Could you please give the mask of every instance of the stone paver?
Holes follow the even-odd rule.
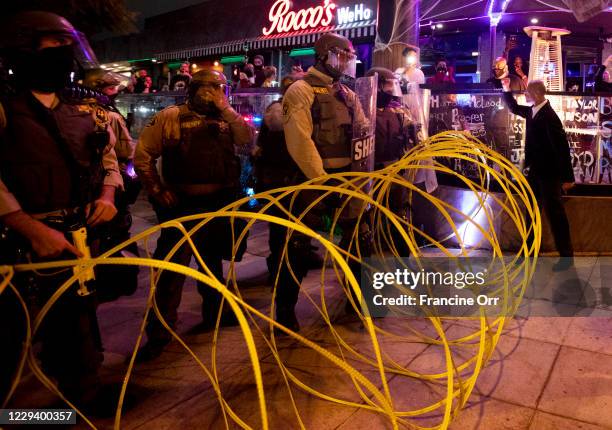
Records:
[[[603,430],[611,428],[609,427],[604,427],[557,416],[538,411],[534,417],[529,430]]]
[[[533,409],[528,408],[486,397],[482,397],[474,395],[450,426],[450,430],[527,430],[531,419],[535,412]]]
[[[574,418],[583,421],[608,427],[612,425],[612,356],[568,347],[562,347],[559,356],[539,404],[538,409],[558,415]]]
[[[476,386],[481,394],[524,406],[534,408],[547,380],[560,346],[528,339],[522,339],[502,336],[492,357],[488,364],[480,373]]]
[[[612,311],[600,309],[593,316],[587,317],[579,317],[573,318],[563,342],[564,345],[580,349],[612,355]]]

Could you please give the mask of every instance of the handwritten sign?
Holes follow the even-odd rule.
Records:
[[[597,129],[599,117],[599,98],[594,96],[578,96],[550,96],[551,104],[555,109],[564,126],[570,149],[576,183],[597,183]]]
[[[510,159],[512,155],[509,140],[509,118],[508,111],[504,107],[501,94],[433,94],[430,98],[430,116],[429,131],[430,135],[449,130],[461,130],[468,131],[488,146]],[[462,160],[454,159],[451,168],[469,177],[478,177],[477,166],[473,163]],[[519,157],[517,164],[523,159]]]

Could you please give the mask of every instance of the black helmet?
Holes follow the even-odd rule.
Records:
[[[55,92],[69,84],[73,72],[77,71],[74,67],[76,61],[84,71],[100,66],[85,36],[76,30],[69,21],[62,17],[53,13],[38,11],[28,11],[19,13],[13,16],[0,27],[0,52],[15,75],[15,81],[19,87],[46,92]],[[60,43],[51,45],[41,43],[45,37],[56,37]]]
[[[10,62],[16,57],[35,52],[38,48],[40,39],[45,36],[60,36],[70,38],[73,42],[74,57],[83,69],[88,70],[99,67],[98,61],[85,36],[80,32],[66,19],[54,13],[42,11],[25,11],[12,16],[0,24],[0,49]]]
[[[59,35],[74,38],[77,32],[70,22],[64,18],[53,13],[41,11],[25,11],[12,16],[9,20],[5,21],[0,32],[0,46],[5,49],[36,50],[39,38],[46,35]]]

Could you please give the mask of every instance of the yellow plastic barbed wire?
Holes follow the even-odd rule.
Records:
[[[445,429],[465,404],[474,387],[480,371],[492,354],[502,332],[506,318],[513,315],[532,276],[540,246],[541,228],[540,214],[533,194],[521,172],[504,158],[465,132],[444,132],[432,137],[411,151],[402,159],[381,170],[369,173],[354,172],[333,174],[295,186],[273,190],[240,200],[216,212],[194,215],[167,222],[135,235],[132,239],[93,259],[78,261],[84,269],[97,265],[135,265],[151,268],[150,287],[138,337],[126,372],[115,418],[115,429],[120,428],[122,404],[136,356],[151,310],[176,340],[193,358],[211,383],[219,402],[225,424],[229,428],[228,418],[242,428],[251,428],[232,408],[223,395],[216,365],[216,346],[221,310],[217,316],[209,369],[187,344],[164,320],[154,299],[161,269],[186,275],[218,291],[237,317],[246,344],[255,381],[262,430],[269,427],[265,391],[254,334],[259,334],[272,353],[288,389],[290,403],[300,428],[305,428],[290,387],[295,386],[316,397],[339,405],[359,408],[385,415],[393,429],[401,424],[420,429]],[[486,244],[501,267],[493,279],[499,287],[491,293],[500,297],[506,313],[492,319],[480,308],[480,329],[453,340],[446,335],[445,324],[455,322],[454,318],[432,315],[427,318],[435,331],[436,338],[421,332],[405,320],[408,335],[399,334],[377,326],[367,310],[363,313],[358,305],[362,299],[360,287],[348,264],[352,260],[365,265],[359,243],[361,222],[353,222],[348,249],[342,249],[334,243],[334,232],[337,225],[350,229],[340,218],[350,203],[361,208],[355,219],[373,219],[374,246],[377,256],[399,257],[395,240],[403,240],[417,263],[423,256],[423,248],[417,245],[417,236],[448,257],[456,256],[442,244],[454,237],[458,242],[461,257],[470,257],[454,218],[470,225],[483,236],[479,245]],[[220,216],[231,221],[234,254],[247,235],[247,231],[257,222],[275,223],[314,240],[325,249],[325,263],[321,269],[320,306],[306,290],[301,292],[320,315],[336,344],[336,352],[282,326],[273,320],[273,302],[268,315],[244,302],[237,284],[235,261],[231,261],[226,284],[215,279],[191,238],[199,229]],[[363,403],[339,398],[313,388],[296,376],[284,362],[278,349],[273,328],[279,330],[327,359],[329,364],[348,375]],[[59,261],[15,266],[1,271],[0,295],[9,285],[18,297],[24,310],[28,333],[19,376],[26,356],[34,374],[50,389],[66,400],[36,362],[30,342],[51,308],[76,280],[77,274],[67,280],[49,300],[31,324],[26,306],[18,291],[10,282],[14,271],[35,271],[72,267],[76,261]],[[326,303],[325,289],[329,263],[335,279],[356,309],[372,344],[373,356],[360,351],[335,328]],[[448,223],[451,232],[444,240],[436,240],[388,208],[392,186],[406,188],[409,203],[416,194],[426,200]],[[446,370],[442,372],[421,373],[397,362],[382,349],[379,339],[406,340],[411,335],[433,348],[442,348]],[[476,197],[476,208],[469,214],[414,185],[411,180],[423,167],[456,177]],[[446,385],[445,396],[422,408],[411,410],[396,410],[388,384],[388,373],[400,377],[420,379],[428,383]],[[344,196],[342,207],[335,211],[328,234],[314,231],[303,221],[316,205],[332,193]],[[163,228],[177,228],[183,236],[163,260],[150,259],[149,237]],[[523,241],[515,255],[504,255],[495,232],[495,220],[503,213],[514,226]],[[203,272],[169,262],[173,255],[183,245],[190,247]],[[473,164],[478,174],[477,178],[466,178],[440,161],[443,157]],[[109,257],[133,242],[143,242],[148,258],[119,258]],[[439,424],[432,427],[419,426],[408,418],[428,416],[437,410],[442,414]],[[348,362],[349,359],[375,368],[380,380],[372,381]],[[317,191],[317,198],[299,212],[295,206],[300,192]],[[263,203],[259,212],[248,212],[241,209],[252,197]],[[456,347],[464,351],[474,350],[472,356],[459,362],[453,351]],[[234,224],[235,219],[246,221],[246,226],[237,235]],[[501,198],[488,188],[494,182],[501,190]],[[501,211],[493,214],[489,200],[498,205]],[[257,322],[266,322],[270,331],[264,331]],[[272,208],[284,217],[273,216],[267,213]],[[94,429],[94,424],[79,411],[80,416]],[[473,218],[484,213],[484,219],[477,223]],[[282,257],[288,265],[285,246]],[[434,159],[431,165],[423,166],[423,162]],[[271,299],[276,293],[277,275]],[[532,244],[526,239],[533,233]],[[16,377],[11,394],[19,381]],[[193,226],[188,231],[183,223]]]

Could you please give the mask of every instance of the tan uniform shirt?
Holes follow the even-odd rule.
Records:
[[[116,138],[116,141],[114,149],[119,160],[128,160],[133,159],[136,145],[136,143],[130,134],[124,119],[118,112],[108,112],[110,123],[109,125],[113,132]]]
[[[312,138],[313,128],[313,122],[311,114],[311,108],[315,98],[313,89],[307,82],[300,80],[290,86],[283,98],[283,117],[285,137],[288,151],[304,175],[310,180],[326,174],[325,168],[333,169],[345,167],[351,162],[350,158],[335,158],[322,160],[315,143]],[[335,90],[332,78],[312,67],[306,72],[327,83],[331,94],[335,94]],[[349,90],[346,101],[353,106],[355,117],[363,119],[363,112],[360,104],[354,93]]]
[[[116,138],[111,127],[107,127],[110,137],[109,144],[103,155],[102,162],[103,166],[106,171],[106,175],[104,179],[104,185],[109,185],[123,190],[123,181],[120,173],[116,154],[114,148],[116,142]],[[21,210],[21,206],[15,197],[0,178],[0,216]],[[0,134],[7,128],[7,122],[5,111],[0,103]]]
[[[170,142],[177,142],[181,137],[180,133],[179,106],[170,106],[155,115],[146,127],[141,132],[134,156],[134,167],[148,193],[153,194],[160,192],[163,186],[163,181],[157,169],[157,160],[161,157],[164,145]],[[254,131],[244,120],[241,115],[236,112],[229,106],[222,113],[222,119],[228,123],[232,133],[234,145],[249,145],[253,142]],[[206,169],[206,160],[202,160],[202,168]]]

